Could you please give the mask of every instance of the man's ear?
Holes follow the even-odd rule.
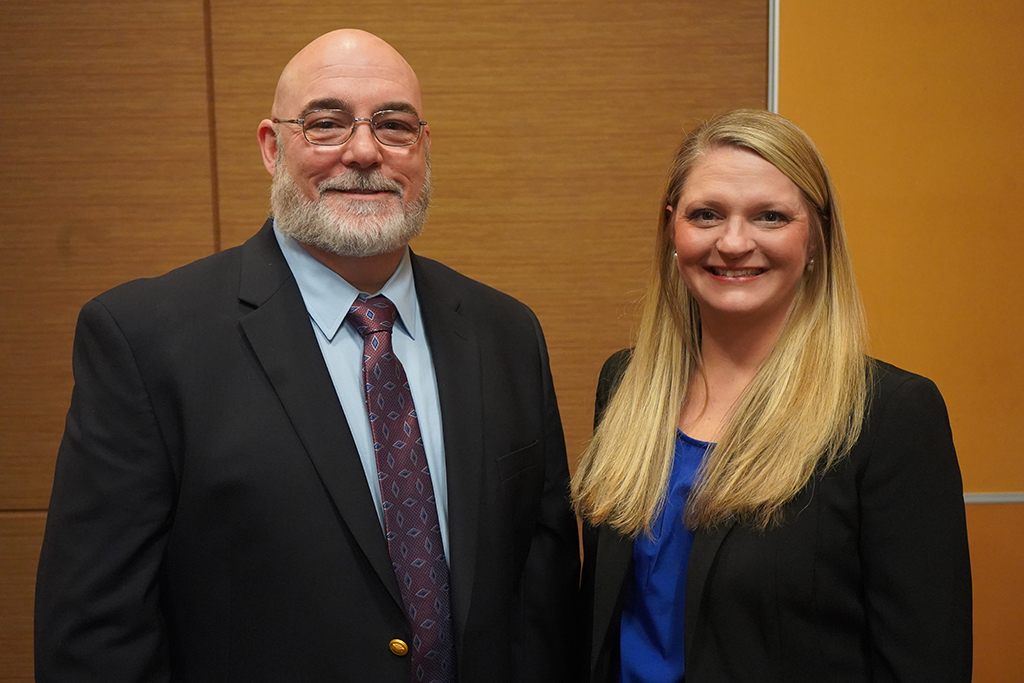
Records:
[[[277,152],[277,137],[273,122],[269,119],[265,119],[260,122],[257,133],[262,156],[265,168],[271,176],[274,176],[276,168]]]

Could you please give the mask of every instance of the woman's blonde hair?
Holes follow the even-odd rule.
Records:
[[[577,510],[589,523],[604,523],[630,536],[650,528],[664,501],[674,456],[676,427],[689,382],[702,374],[700,313],[696,301],[681,280],[674,255],[672,215],[691,169],[710,149],[733,147],[751,150],[775,166],[800,189],[811,213],[812,263],[803,276],[780,338],[741,396],[721,438],[705,458],[688,501],[685,518],[691,528],[710,528],[731,518],[764,528],[777,520],[782,507],[806,485],[817,467],[828,468],[847,453],[859,436],[868,393],[865,322],[832,181],[815,145],[797,126],[780,115],[758,110],[737,110],[714,117],[689,134],[675,157],[661,210],[654,267],[643,305],[636,344],[627,368],[575,473],[571,486]]]

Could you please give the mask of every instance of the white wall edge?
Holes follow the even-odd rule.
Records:
[[[778,113],[779,57],[779,7],[781,0],[769,0],[768,5],[768,77],[767,108],[769,112]]]
[[[989,504],[1012,503],[1024,503],[1024,492],[993,492],[991,493],[965,493],[964,496],[965,503],[972,504]]]

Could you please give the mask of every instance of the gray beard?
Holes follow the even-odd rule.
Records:
[[[426,219],[432,190],[429,156],[426,161],[426,176],[418,197],[410,205],[403,202],[403,188],[395,181],[387,178],[378,170],[365,172],[350,168],[318,185],[319,196],[313,200],[306,199],[286,167],[280,147],[271,190],[271,205],[276,227],[284,234],[300,242],[341,256],[368,257],[398,251],[421,233]],[[325,194],[331,189],[342,190],[360,189],[388,192],[387,198],[379,202],[352,200],[340,194],[326,199]]]

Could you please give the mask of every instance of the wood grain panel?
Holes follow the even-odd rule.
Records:
[[[607,354],[629,343],[635,301],[645,281],[658,208],[671,154],[682,138],[684,126],[715,111],[740,106],[765,106],[768,4],[760,0],[719,3],[691,0],[622,3],[617,1],[423,2],[384,15],[378,5],[320,5],[313,16],[270,1],[214,0],[212,16],[218,149],[224,245],[242,243],[266,216],[269,179],[260,161],[255,136],[257,123],[268,114],[278,73],[293,53],[312,38],[334,27],[356,26],[381,35],[403,53],[418,72],[431,129],[435,196],[425,234],[413,245],[416,250],[508,292],[532,306],[545,326],[572,464],[590,434],[597,373]]]
[[[1020,540],[1020,531],[1024,526],[1024,504],[1001,504],[997,505],[975,504],[967,507],[974,592],[974,632],[975,652],[974,683],[1002,683],[1010,681],[1024,681],[1024,650],[1020,647],[1024,636],[1024,581],[1024,547]]]
[[[0,148],[0,446],[0,564],[0,681],[31,681],[31,612],[33,580],[44,516],[40,511],[47,504],[54,457],[71,388],[70,351],[76,310],[92,295],[131,278],[157,274],[213,251],[216,200],[223,209],[223,246],[242,242],[266,215],[268,182],[255,145],[255,126],[268,112],[278,71],[299,47],[331,26],[356,25],[378,33],[403,51],[421,74],[434,138],[435,203],[428,231],[415,248],[524,299],[536,309],[546,328],[573,459],[588,434],[597,369],[606,354],[628,342],[634,299],[645,277],[656,212],[668,161],[685,124],[720,108],[764,105],[767,14],[764,1],[710,2],[428,2],[410,6],[405,17],[383,19],[380,6],[351,7],[212,0],[214,77],[220,174],[212,179],[202,0],[139,3],[128,0],[83,0],[70,6],[56,0],[8,0],[0,6],[0,120],[5,132]],[[212,196],[211,181],[219,180],[220,196]]]
[[[45,508],[48,500],[54,459],[71,390],[70,351],[77,311],[88,298],[124,280],[162,272],[212,251],[210,171],[203,17],[201,0],[167,0],[157,3],[138,3],[131,0],[85,0],[71,4],[57,0],[5,0],[0,6],[0,122],[0,296],[0,510]]]
[[[45,513],[0,513],[0,582],[0,683],[29,683],[33,681],[32,643],[34,583],[45,518]]]

